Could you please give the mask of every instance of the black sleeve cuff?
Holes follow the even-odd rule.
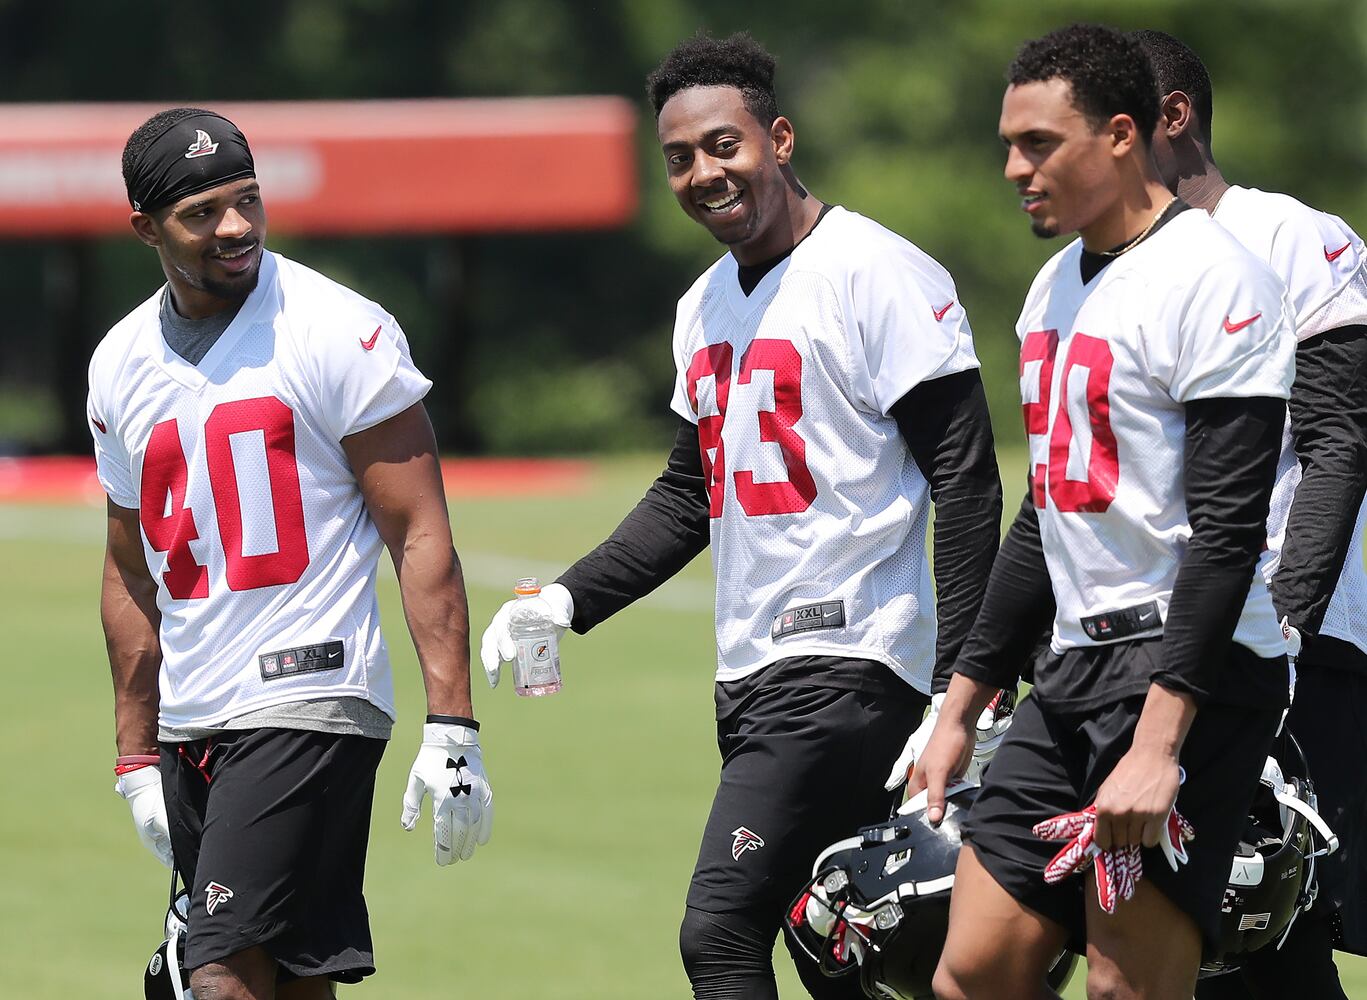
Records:
[[[480,728],[480,724],[475,720],[471,718],[457,716],[434,714],[428,714],[425,721],[429,724],[444,724],[464,726],[478,732]]]
[[[979,614],[952,671],[977,681],[1001,688],[1014,688],[1032,652],[1037,649],[1042,636],[1052,623],[1055,611],[1054,597],[1040,538],[1038,517],[1028,488],[1019,511],[1005,537],[992,568]],[[937,676],[932,688],[936,694],[948,688],[949,678]]]
[[[1279,615],[1284,615],[1310,640],[1317,633],[1339,580],[1367,486],[1367,327],[1355,326],[1328,331],[1305,342],[1297,349],[1297,370],[1289,404],[1293,444],[1302,473],[1288,517],[1279,567],[1272,583],[1272,596]]]
[[[890,409],[914,459],[928,483],[935,512],[933,569],[936,588],[937,640],[934,674],[936,691],[947,688],[954,663],[977,616],[1000,539],[1002,495],[989,412],[979,372],[975,369],[944,376],[917,385]]]
[[[571,629],[580,635],[665,582],[707,547],[710,539],[709,497],[704,480],[696,425],[682,419],[665,469],[634,508],[606,540],[575,563],[556,580],[570,591],[575,606]]]
[[[1219,676],[1230,642],[1252,586],[1257,560],[1266,542],[1266,522],[1285,420],[1285,402],[1272,398],[1214,398],[1187,403],[1184,466],[1184,489],[1191,535],[1175,581],[1163,632],[1162,669],[1154,680],[1167,688],[1188,693],[1201,702],[1220,686],[1235,680]]]

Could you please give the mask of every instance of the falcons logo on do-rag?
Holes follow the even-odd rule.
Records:
[[[734,837],[732,848],[733,859],[739,861],[742,855],[747,851],[756,850],[765,846],[765,841],[758,835],[742,826],[732,832]]]

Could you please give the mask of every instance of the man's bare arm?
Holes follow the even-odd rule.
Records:
[[[472,718],[469,682],[469,628],[467,600],[460,565],[453,546],[434,434],[423,404],[418,403],[382,423],[342,439],[342,445],[359,484],[366,506],[390,553],[397,573],[406,620],[423,674],[429,713]]]
[[[101,615],[113,679],[117,754],[122,755],[157,754],[158,683],[161,655],[159,640],[160,614],[156,604],[157,584],[147,568],[141,538],[138,511],[120,507],[108,501],[107,544],[101,591]]]

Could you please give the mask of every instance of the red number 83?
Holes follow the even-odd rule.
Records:
[[[1028,363],[1039,362],[1037,401],[1022,403],[1027,435],[1049,435],[1046,463],[1036,463],[1033,473],[1033,497],[1036,508],[1044,508],[1046,490],[1060,512],[1105,512],[1114,499],[1119,478],[1117,442],[1110,421],[1109,385],[1114,355],[1107,340],[1076,332],[1071,336],[1060,381],[1061,398],[1058,402],[1051,433],[1048,425],[1056,354],[1059,340],[1056,329],[1028,332],[1022,344],[1019,369],[1023,381]],[[1071,372],[1079,364],[1088,371],[1083,391],[1091,434],[1091,447],[1086,461],[1086,481],[1067,478],[1068,458],[1075,438],[1068,405]]]
[[[756,482],[752,470],[744,469],[733,472],[736,497],[747,516],[804,512],[816,498],[817,489],[806,461],[806,443],[794,428],[803,413],[801,396],[802,359],[791,342],[777,339],[755,339],[743,354],[736,378],[736,385],[750,384],[755,371],[771,371],[773,379],[774,410],[758,410],[759,441],[778,444],[789,479],[776,482]],[[692,358],[686,377],[688,399],[698,419],[698,431],[704,477],[709,493],[711,517],[720,517],[724,505],[726,465],[722,432],[729,406],[734,352],[731,343],[723,342],[699,349]],[[697,387],[701,379],[714,377],[716,413],[705,415],[700,412]]]

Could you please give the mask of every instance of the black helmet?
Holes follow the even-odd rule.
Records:
[[[1217,957],[1201,965],[1202,976],[1216,975],[1237,968],[1246,954],[1274,942],[1279,945],[1299,913],[1310,908],[1316,896],[1315,859],[1338,849],[1337,838],[1317,813],[1317,802],[1303,753],[1290,733],[1284,728],[1264,766],[1246,824],[1232,863],[1231,874],[1223,897]],[[1317,849],[1316,838],[1324,845]]]
[[[842,976],[858,969],[861,987],[868,997],[910,1000],[933,997],[931,984],[948,929],[949,903],[961,840],[961,824],[978,792],[978,784],[962,782],[947,789],[945,815],[939,826],[932,826],[926,817],[925,793],[910,800],[902,813],[883,824],[863,828],[853,837],[837,842],[820,854],[814,867],[813,879],[789,908],[786,921],[790,934],[827,976]],[[1050,973],[1050,984],[1060,988],[1071,971],[1075,958],[1065,952]]]
[[[173,896],[165,918],[165,939],[148,962],[144,976],[144,992],[146,1000],[193,1000],[188,973],[184,968],[185,941],[189,904],[189,894],[187,889],[176,890],[176,877],[173,873],[172,887]]]

